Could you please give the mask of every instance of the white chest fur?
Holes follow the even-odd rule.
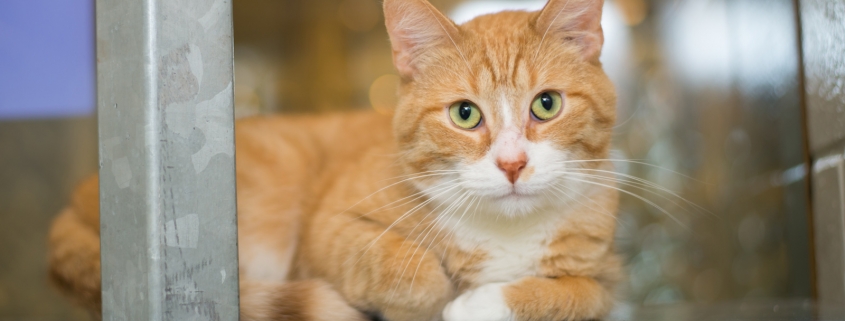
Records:
[[[560,213],[548,213],[535,213],[528,217],[514,218],[510,219],[490,217],[476,217],[470,220],[465,219],[461,221],[453,220],[444,222],[455,232],[454,240],[461,249],[471,252],[480,251],[484,253],[484,260],[481,264],[480,271],[473,280],[474,286],[497,282],[510,282],[525,276],[538,275],[540,261],[548,251],[548,243],[553,237],[555,232],[563,221]]]

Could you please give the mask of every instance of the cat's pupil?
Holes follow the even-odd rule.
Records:
[[[471,115],[472,111],[472,109],[469,103],[465,102],[460,105],[459,110],[459,116],[464,120],[468,120]]]
[[[553,101],[552,97],[548,94],[547,93],[543,93],[540,98],[542,107],[548,111],[552,110],[553,105]]]

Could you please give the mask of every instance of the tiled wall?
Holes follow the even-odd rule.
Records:
[[[823,303],[842,304],[845,300],[845,163],[845,77],[845,2],[834,0],[801,0],[800,5],[802,28],[802,40],[805,82],[805,93],[809,138],[810,153],[813,160],[812,196],[816,257],[817,294]]]

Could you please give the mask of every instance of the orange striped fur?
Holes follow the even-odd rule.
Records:
[[[392,118],[368,112],[307,116],[280,116],[245,119],[236,124],[239,244],[242,318],[246,320],[365,320],[368,313],[389,320],[590,320],[604,317],[612,307],[614,286],[622,274],[620,261],[614,252],[613,241],[618,196],[609,180],[596,183],[577,173],[608,173],[607,157],[615,115],[615,92],[598,59],[602,43],[600,0],[552,0],[540,12],[505,12],[479,17],[460,26],[453,23],[424,0],[384,0],[385,18],[393,47],[394,61],[403,79],[399,103]],[[96,177],[79,186],[73,200],[55,221],[50,236],[51,275],[58,285],[91,309],[99,309],[99,262],[97,190]],[[544,122],[531,114],[530,106],[539,93],[560,92],[564,106],[558,115]],[[467,131],[450,120],[449,107],[464,100],[474,103],[483,116],[478,126]],[[507,164],[513,182],[508,180],[503,162]]]

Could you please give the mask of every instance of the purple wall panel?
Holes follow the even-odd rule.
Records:
[[[0,119],[75,116],[92,114],[95,108],[95,57],[93,0],[2,0],[0,4]]]

